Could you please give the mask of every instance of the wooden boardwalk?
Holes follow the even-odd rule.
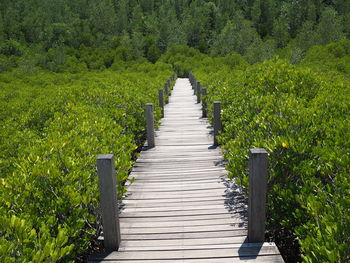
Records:
[[[156,131],[155,148],[145,149],[141,153],[130,176],[135,178],[135,182],[128,187],[128,196],[123,201],[124,206],[120,214],[121,242],[119,251],[96,255],[90,257],[90,262],[126,262],[130,263],[145,262],[181,262],[185,263],[196,262],[271,262],[284,262],[277,248],[274,243],[246,243],[247,229],[247,209],[246,202],[242,197],[238,187],[227,180],[220,148],[213,147],[213,139],[207,119],[201,119],[201,105],[197,103],[188,79],[177,79],[176,83],[168,104],[165,108],[165,118],[162,119],[160,129]]]

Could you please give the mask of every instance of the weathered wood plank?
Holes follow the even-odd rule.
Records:
[[[278,255],[279,251],[274,244],[269,245],[265,243],[263,245],[259,244],[252,243],[253,246],[248,246],[244,242],[244,244],[237,246],[239,247],[229,248],[203,249],[197,249],[167,250],[159,251],[161,250],[149,251],[129,251],[113,252],[101,259],[108,260],[110,259],[115,260],[131,259],[138,260],[151,260],[166,259],[170,260],[175,259],[189,259],[214,258],[218,259],[227,257],[236,258],[252,256],[265,255]]]
[[[246,236],[247,234],[247,230],[242,229],[238,229],[236,230],[214,231],[196,232],[192,232],[170,233],[161,233],[139,234],[122,234],[122,239],[127,240],[143,240],[158,239],[161,244],[161,239],[173,239],[202,238],[206,239],[214,237],[223,237],[242,236]]]
[[[161,260],[152,260],[152,263],[219,263],[217,262],[224,263],[250,263],[253,261],[257,263],[282,263],[284,262],[280,255],[261,255],[257,256],[253,256],[243,257],[233,258],[231,257],[221,258],[220,257],[219,262],[217,258],[213,258],[191,259],[181,259]],[[107,260],[109,261],[88,261],[91,263],[101,262],[102,263],[116,263],[121,261]],[[143,260],[124,260],[124,262],[133,263],[145,263],[145,261]]]
[[[195,232],[199,233],[200,232],[216,231],[237,230],[242,230],[242,228],[239,223],[236,227],[226,224],[228,225],[218,225],[202,226],[198,226],[170,227],[172,228],[168,227],[146,228],[138,228],[132,227],[126,228],[122,228],[123,233],[126,234],[157,234],[174,233]]]
[[[136,217],[138,218],[143,217],[174,217],[179,216],[177,217],[185,216],[206,215],[211,214],[209,215],[224,214],[228,214],[228,211],[223,207],[220,209],[216,209],[190,210],[184,210],[164,211],[144,212],[135,212],[137,211],[127,212],[130,210],[126,209],[123,211],[122,215],[124,218],[127,217],[131,218]]]
[[[120,221],[121,227],[146,228],[163,227],[165,227],[169,228],[176,227],[203,226],[224,225],[231,224],[235,225],[238,224],[242,224],[246,225],[246,221],[245,219],[241,219],[235,218],[237,219],[228,218],[230,219],[209,219],[205,220],[181,221],[159,221],[155,224],[151,219],[149,221],[139,222],[141,221],[127,220],[121,219]]]
[[[133,211],[138,212],[149,212],[168,211],[184,211],[188,210],[193,211],[198,210],[211,209],[215,210],[216,209],[223,209],[224,207],[223,201],[222,203],[210,205],[201,204],[201,205],[184,206],[178,205],[180,206],[170,206],[160,207],[162,206],[154,207],[144,207],[132,206],[128,205],[124,208],[123,212],[129,212]]]
[[[120,217],[120,218],[124,218],[128,220],[132,220],[136,222],[147,222],[151,220],[155,222],[163,221],[162,222],[168,221],[166,222],[175,221],[188,221],[201,220],[222,219],[238,219],[242,218],[238,215],[235,216],[231,214],[225,213],[227,214],[214,214],[200,215],[196,215],[182,216],[180,219],[179,216],[171,217],[170,216],[166,217],[141,217],[137,218],[135,217],[131,219],[129,218],[131,217],[125,217],[121,212]]]
[[[205,239],[201,238],[197,239],[162,239],[161,245],[158,240],[122,240],[121,245],[124,248],[130,247],[131,249],[134,247],[142,247],[161,246],[165,247],[170,246],[178,246],[178,247],[195,245],[196,246],[202,245],[233,244],[240,244],[245,242],[246,238],[245,236],[238,236],[234,237],[214,237],[210,239]]]

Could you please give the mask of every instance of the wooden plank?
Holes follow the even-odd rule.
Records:
[[[196,232],[192,232],[170,233],[160,233],[138,234],[122,234],[122,240],[153,240],[158,239],[160,244],[162,239],[173,239],[202,238],[206,239],[214,237],[223,237],[242,236],[246,236],[247,234],[247,230],[242,229],[238,229],[236,230],[214,231]]]
[[[185,211],[187,210],[192,211],[210,209],[214,209],[212,210],[219,209],[223,209],[224,207],[223,203],[211,205],[206,205],[203,203],[202,205],[190,206],[191,205],[185,206],[180,206],[182,205],[174,206],[169,206],[161,207],[163,206],[153,207],[143,207],[133,206],[127,205],[124,209],[123,207],[123,212],[129,212],[133,211],[138,212],[149,212],[168,211]]]
[[[159,182],[156,180],[146,180],[149,178],[145,178],[143,179],[137,178],[137,180],[132,183],[131,184],[128,180],[125,184],[127,186],[132,184],[133,185],[138,185],[143,186],[141,185],[153,186],[157,185],[161,186],[166,185],[168,186],[182,184],[189,184],[193,183],[198,184],[204,183],[202,184],[209,183],[223,183],[223,181],[219,178],[212,177],[210,178],[183,178],[188,180],[186,181],[179,181],[181,182],[174,180],[176,181],[167,180],[169,181],[165,183],[163,182]]]
[[[186,173],[190,173],[190,174],[198,172],[199,173],[201,173],[207,171],[213,172],[218,171],[224,171],[226,170],[222,167],[217,166],[213,167],[212,167],[200,169],[194,168],[190,169],[186,169]],[[135,167],[137,168],[131,170],[134,172],[146,174],[164,174],[164,172],[162,171],[148,171],[144,169],[139,168]],[[179,171],[175,168],[167,170],[167,173],[170,173],[179,174]]]
[[[221,152],[217,151],[218,152],[210,151],[212,152],[207,151],[207,152],[174,152],[166,154],[162,153],[158,153],[142,152],[138,159],[143,159],[148,160],[146,159],[151,159],[159,157],[162,157],[163,160],[175,158],[179,158],[196,157],[216,157],[221,158]]]
[[[144,207],[148,208],[157,207],[155,208],[161,207],[165,207],[163,208],[170,207],[175,207],[179,205],[179,203],[177,202],[169,202],[172,200],[168,200],[164,199],[158,201],[156,200],[152,201],[148,200],[131,200],[127,199],[122,201],[122,203],[128,207]],[[206,200],[192,201],[184,202],[186,201],[181,202],[181,206],[185,209],[186,205],[191,207],[195,206],[212,205],[224,205],[228,203],[228,199],[215,199],[213,200]]]
[[[141,221],[127,220],[121,219],[120,221],[121,227],[145,228],[162,227],[173,228],[171,227],[199,226],[203,226],[224,225],[231,224],[235,225],[239,224],[243,224],[244,228],[246,224],[245,218],[244,220],[236,218],[218,219],[214,218],[214,219],[201,220],[185,221],[159,221],[155,224],[150,218],[148,221],[139,222]]]
[[[197,170],[211,168],[218,168],[216,167],[223,168],[221,164],[217,164],[217,162],[213,160],[214,161],[208,161],[206,162],[202,161],[194,162],[196,161],[184,163],[182,162],[166,163],[167,162],[159,163],[138,163],[134,165],[134,168],[138,168],[139,170],[143,169],[144,171],[151,170],[163,171],[170,170],[174,170],[174,168],[178,170],[181,169],[181,171],[188,171],[188,169],[191,169],[196,168]]]
[[[170,228],[168,227],[146,228],[137,228],[133,227],[127,228],[122,228],[122,232],[124,235],[129,234],[155,234],[176,233],[193,232],[197,232],[197,233],[201,232],[216,231],[237,230],[241,230],[244,228],[240,227],[236,227],[229,225],[212,225],[208,226],[194,226],[174,227]]]
[[[216,190],[217,189],[212,189],[210,190],[205,190],[194,192],[179,192],[181,191],[168,193],[166,192],[153,192],[155,193],[149,192],[129,192],[128,198],[135,199],[135,198],[150,199],[176,199],[180,198],[184,199],[191,198],[201,198],[205,199],[209,197],[215,197],[220,196],[225,197],[223,192],[222,189]]]
[[[205,161],[203,162],[210,161],[223,161],[224,159],[217,156],[209,155],[211,156],[205,156],[201,157],[195,156],[175,157],[163,158],[155,158],[149,159],[151,158],[139,158],[137,159],[137,163],[147,163],[147,164],[155,162],[155,163],[164,162],[180,162]]]
[[[153,209],[155,210],[150,209],[148,210],[143,208],[131,207],[126,207],[123,211],[122,215],[124,216],[122,217],[128,217],[128,214],[132,214],[135,217],[161,217],[159,216],[170,217],[183,216],[190,215],[188,216],[195,215],[206,215],[207,210],[204,206],[197,209],[190,209],[190,206],[186,207],[182,208],[184,209],[178,208],[173,207],[175,208],[168,207],[163,210],[159,209]],[[231,212],[227,211],[223,206],[216,206],[218,207],[214,207],[213,206],[211,215],[218,214],[237,213],[235,214],[244,213],[246,212],[240,208],[241,209],[238,208]]]
[[[156,223],[157,222],[162,221],[160,222],[180,221],[192,221],[196,220],[197,221],[202,220],[223,219],[238,219],[243,218],[238,215],[234,215],[226,213],[224,214],[214,214],[200,215],[196,215],[182,216],[180,219],[179,216],[171,217],[170,216],[166,217],[162,216],[158,217],[138,217],[140,218],[135,217],[131,219],[130,217],[125,217],[121,212],[120,217],[120,218],[124,218],[128,220],[132,220],[135,222],[148,222],[151,220]]]
[[[221,184],[209,184],[203,185],[205,184],[199,185],[187,185],[183,184],[176,187],[175,186],[165,187],[158,187],[160,186],[152,187],[146,187],[131,185],[128,187],[128,191],[133,192],[139,191],[140,192],[154,192],[152,193],[161,192],[169,192],[167,193],[174,192],[187,192],[189,191],[194,192],[206,190],[215,189],[226,190],[226,187]]]
[[[214,258],[218,259],[223,258],[236,258],[252,256],[265,255],[278,255],[279,252],[274,244],[269,245],[265,243],[261,246],[261,244],[256,245],[254,243],[250,246],[244,243],[232,248],[201,249],[166,250],[160,251],[161,250],[149,251],[129,251],[113,252],[103,258],[95,258],[95,260],[101,259],[108,260],[123,260],[127,259],[140,260],[154,260],[165,259],[169,260],[184,259],[201,259]]]
[[[228,210],[223,207],[220,209],[205,209],[199,210],[201,209],[195,210],[184,210],[164,211],[144,212],[138,212],[134,211],[128,212],[130,210],[126,209],[124,210],[122,214],[123,217],[130,217],[128,218],[137,217],[174,217],[179,216],[177,217],[185,216],[202,215],[206,215],[211,214],[209,215],[222,214],[228,214]]]
[[[234,237],[214,237],[210,239],[205,239],[201,238],[197,239],[162,239],[162,241],[160,245],[158,240],[122,240],[121,245],[121,246],[125,248],[128,247],[132,248],[135,247],[143,247],[160,246],[164,247],[171,246],[189,246],[193,245],[198,246],[203,245],[226,244],[240,244],[245,242],[246,238],[245,236],[238,236]]]
[[[164,192],[165,196],[171,195],[176,194],[174,195],[181,194],[190,194],[191,191],[194,194],[202,193],[207,192],[213,193],[224,194],[224,192],[227,188],[221,184],[210,184],[205,185],[198,185],[200,186],[192,185],[187,185],[189,186],[181,185],[177,186],[160,188],[161,187],[146,187],[144,188],[131,185],[127,188],[129,193],[134,193],[138,192],[147,194],[150,193],[155,193],[155,194]]]
[[[154,260],[154,259],[150,262],[155,263],[219,263],[217,262],[224,263],[250,263],[253,261],[259,263],[280,263],[284,262],[280,255],[260,255],[258,256],[253,256],[234,258],[230,257],[222,258],[219,259],[219,262],[217,258],[213,258],[191,259],[182,259],[160,260]],[[102,263],[116,263],[121,261],[107,260],[109,261],[88,261],[91,263],[101,262]],[[124,262],[133,263],[144,263],[148,261],[143,260],[127,260]]]

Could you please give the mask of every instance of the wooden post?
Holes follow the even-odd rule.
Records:
[[[147,137],[148,147],[153,147],[155,146],[154,129],[154,125],[153,108],[153,104],[149,103],[147,103],[146,106],[146,127]]]
[[[166,82],[164,85],[165,104],[168,104],[169,102],[169,98],[168,100],[169,95],[168,86]]]
[[[171,92],[172,88],[170,80],[169,81],[168,79],[167,84],[169,88],[169,95]]]
[[[200,82],[197,82],[197,103],[200,103],[201,101],[201,87]]]
[[[248,210],[248,243],[257,243],[264,242],[265,232],[266,210],[267,177],[268,161],[268,154],[266,150],[261,148],[250,149],[249,172],[249,183]]]
[[[202,94],[204,97],[204,99],[202,101],[202,117],[205,118],[207,117],[207,105],[205,97],[207,94],[207,89],[208,88],[204,87],[202,89]]]
[[[117,201],[116,178],[114,164],[114,158],[113,154],[108,154],[104,155],[99,155],[97,159],[97,168],[99,185],[100,195],[100,201],[102,216],[102,221],[104,237],[104,245],[107,250],[118,250],[121,239],[120,231],[119,216],[118,199]]]
[[[163,89],[159,89],[159,107],[161,108],[161,112],[163,118],[164,116],[164,102],[163,93]]]
[[[213,122],[214,130],[214,146],[218,146],[217,135],[218,137],[220,130],[221,132],[222,127],[221,118],[221,102],[215,101],[217,102],[214,102]]]

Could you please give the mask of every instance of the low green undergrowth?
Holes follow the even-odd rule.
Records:
[[[120,197],[125,193],[126,189],[121,183],[127,179],[129,171],[133,163],[132,158],[136,148],[143,142],[145,124],[144,113],[144,104],[150,102],[157,105],[158,90],[168,78],[172,72],[168,65],[158,63],[154,65],[147,63],[129,64],[119,71],[88,72],[76,74],[52,73],[41,71],[31,76],[15,71],[0,75],[0,96],[2,103],[0,111],[1,124],[0,131],[0,262],[72,262],[85,252],[99,233],[101,227],[98,212],[98,202],[99,194],[95,164],[98,154],[112,153],[115,155],[115,163],[118,185],[118,193]],[[157,106],[154,113],[157,121],[160,117],[160,110]]]

